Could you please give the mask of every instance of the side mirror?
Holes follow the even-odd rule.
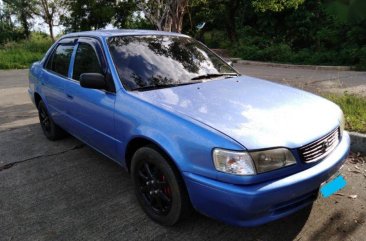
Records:
[[[80,75],[80,85],[85,88],[98,89],[106,89],[106,85],[105,76],[99,73],[84,73]]]

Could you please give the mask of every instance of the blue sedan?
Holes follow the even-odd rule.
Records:
[[[286,216],[311,204],[317,198],[320,186],[339,170],[348,155],[350,143],[349,135],[344,130],[343,113],[338,106],[320,97],[300,90],[259,79],[241,75],[231,66],[202,44],[183,34],[140,30],[100,30],[68,34],[59,39],[49,50],[43,59],[31,66],[29,76],[29,95],[39,112],[40,123],[45,136],[51,140],[57,140],[69,133],[119,164],[131,174],[137,199],[142,208],[151,219],[162,225],[172,225],[185,218],[195,209],[203,214],[233,225],[246,226],[256,226]]]

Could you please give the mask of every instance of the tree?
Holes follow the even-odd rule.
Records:
[[[229,38],[232,42],[237,40],[236,23],[236,19],[237,13],[239,9],[239,0],[229,0],[231,1],[226,1],[225,8],[226,12],[225,17],[225,22],[226,26],[227,34]]]
[[[180,32],[182,31],[183,19],[185,15],[188,3],[188,0],[172,0],[169,6],[170,12],[169,10],[170,18],[172,20],[169,21],[171,25],[171,31],[176,32]]]
[[[193,6],[209,5],[217,14],[217,16],[222,16],[224,13],[224,18],[220,21],[224,20],[225,25],[228,36],[231,41],[236,41],[237,37],[236,28],[236,19],[238,15],[243,14],[241,6],[246,5],[246,1],[236,0],[218,0],[216,1],[200,0],[140,0],[137,3],[138,8],[142,11],[147,19],[156,26],[157,29],[166,31],[181,32],[183,25],[183,19],[187,11],[190,1]],[[304,0],[250,0],[251,3],[255,10],[259,12],[272,11],[281,11],[288,8],[295,8],[300,4],[304,2]]]
[[[61,0],[38,0],[38,1],[32,10],[33,13],[38,16],[41,17],[48,26],[51,39],[54,41],[54,37],[53,30],[54,26],[58,26],[58,23],[55,22],[59,20],[59,18],[62,14],[62,9]]]
[[[145,16],[151,23],[155,25],[158,30],[178,32],[182,32],[183,20],[184,16],[186,12],[189,0],[138,0],[137,3],[138,8],[143,12]]]
[[[168,5],[164,3],[164,0],[151,0],[147,1],[137,1],[137,7],[143,12],[145,16],[151,23],[155,25],[158,30],[168,30],[168,26],[167,19],[169,14],[169,9]]]
[[[116,0],[64,0],[64,6],[67,10],[68,14],[61,16],[60,20],[62,24],[66,27],[66,31],[79,31],[94,30],[99,29],[104,27],[108,24],[112,22],[112,19],[115,14],[115,8]]]
[[[252,0],[252,4],[255,9],[262,12],[269,11],[278,12],[288,8],[296,8],[306,0]]]
[[[0,44],[1,44],[14,40],[16,40],[18,31],[17,31],[11,18],[11,14],[7,6],[3,4],[0,1]]]
[[[23,34],[25,38],[29,38],[30,34],[30,25],[29,20],[33,18],[33,7],[36,1],[32,0],[3,0],[8,6],[11,12],[16,15],[23,29]]]
[[[237,41],[236,23],[236,19],[238,16],[238,14],[244,15],[248,4],[246,1],[234,0],[220,0],[220,2],[224,4],[225,8],[225,20],[226,30],[229,38],[231,42]],[[255,11],[260,12],[272,11],[273,12],[279,12],[289,8],[296,8],[305,1],[303,0],[250,0],[251,4]]]
[[[133,0],[125,0],[121,1],[118,1],[115,8],[115,14],[114,18],[113,25],[118,28],[141,28],[145,29],[150,28],[152,27],[149,21],[145,18],[140,15],[142,15],[137,6],[135,1]]]
[[[236,28],[237,28],[236,19],[240,14],[243,10],[242,5],[244,1],[238,0],[219,0],[215,1],[203,0],[191,0],[189,8],[190,9],[189,14],[193,16],[193,19],[198,20],[198,21],[194,23],[190,23],[190,25],[196,25],[199,23],[206,22],[205,29],[200,31],[201,35],[205,30],[214,29],[224,29],[226,32],[228,37],[231,41],[235,41],[237,38]]]

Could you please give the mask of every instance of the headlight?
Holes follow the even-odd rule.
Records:
[[[242,152],[232,151],[220,149],[214,149],[213,153],[213,157],[215,168],[219,171],[232,174],[241,175],[254,175],[256,172],[251,158],[247,152]]]
[[[275,149],[267,150],[263,151],[249,152],[244,152],[232,151],[220,149],[214,149],[213,153],[213,157],[214,163],[216,170],[227,173],[238,175],[253,175],[257,173],[261,173],[296,164],[295,158],[289,150],[285,148],[277,148]]]
[[[343,112],[342,113],[339,121],[340,123],[340,135],[343,136],[343,132],[345,128],[345,120]]]
[[[296,160],[292,154],[288,149],[284,148],[276,148],[278,149],[273,149],[269,150],[254,152],[250,152],[250,154],[256,166],[257,172],[260,173],[269,171],[296,164]]]

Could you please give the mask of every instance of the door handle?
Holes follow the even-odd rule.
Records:
[[[73,97],[73,96],[69,94],[66,94],[67,98],[71,99],[72,101]]]

